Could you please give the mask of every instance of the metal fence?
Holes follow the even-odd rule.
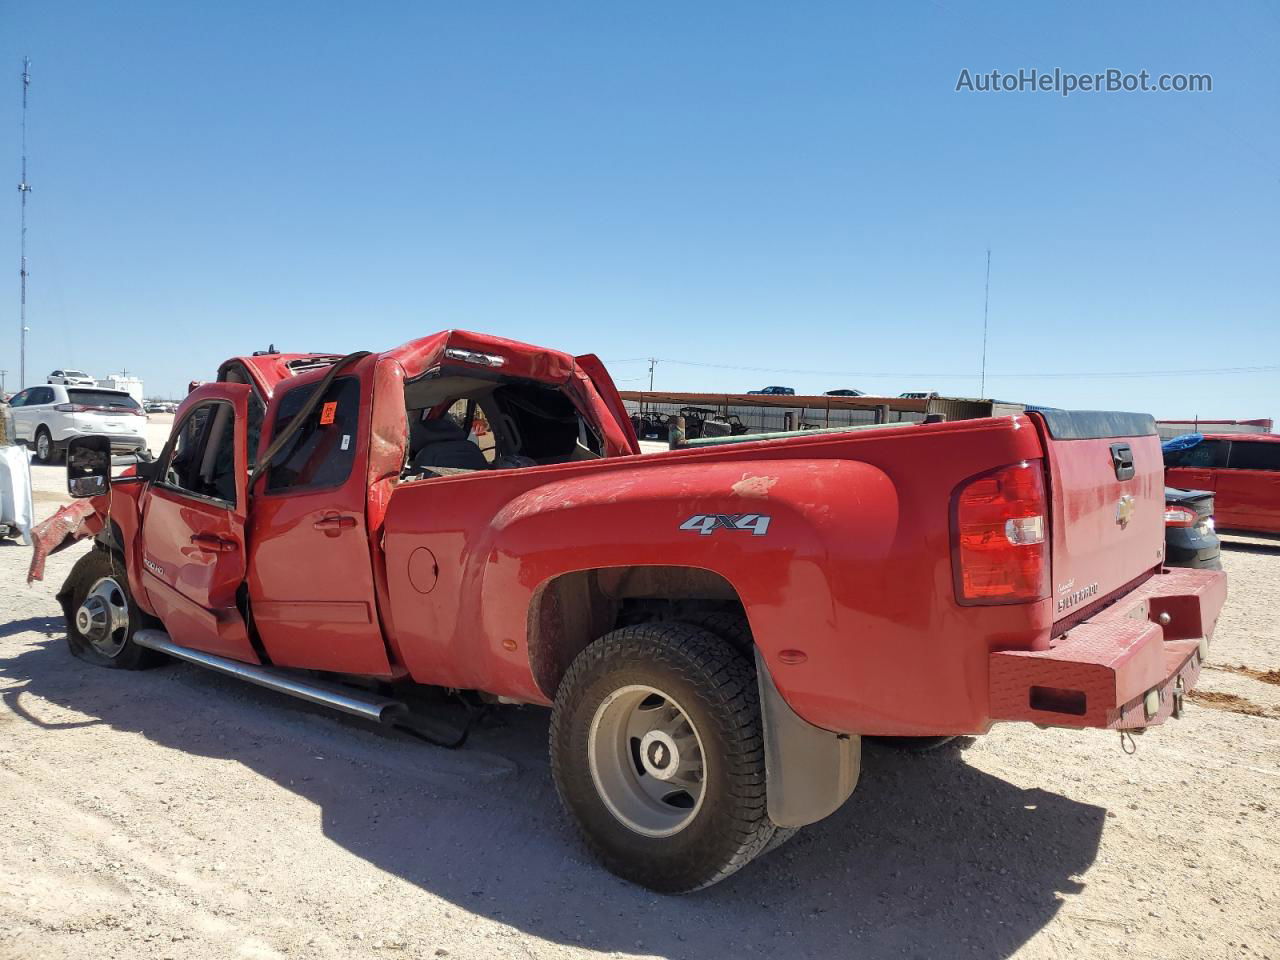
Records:
[[[1241,420],[1191,420],[1157,420],[1157,429],[1161,439],[1166,440],[1176,436],[1192,433],[1227,434],[1248,434],[1271,433],[1274,423],[1269,419]]]
[[[740,421],[748,433],[765,433],[789,430],[813,429],[873,424],[877,422],[877,412],[873,409],[830,409],[799,406],[794,408],[723,405],[712,407],[701,407],[675,403],[645,402],[626,400],[625,405],[634,422],[636,417],[645,416],[652,422],[664,423],[688,410],[696,411],[704,418],[719,416]],[[894,411],[889,410],[886,422],[922,422],[924,413]]]

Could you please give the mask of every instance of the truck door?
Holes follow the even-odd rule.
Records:
[[[275,665],[348,673],[389,676],[391,669],[375,604],[375,588],[366,515],[372,373],[377,357],[368,357],[335,378],[309,416],[256,480],[250,528],[254,552],[248,578],[251,614],[264,650]],[[278,386],[269,405],[264,426],[263,452],[302,410],[326,372],[319,370],[300,376],[294,384]]]
[[[244,661],[258,662],[236,601],[246,568],[247,456],[246,416],[249,388],[243,385],[218,384],[201,387],[190,394],[179,409],[172,435],[163,452],[157,478],[145,495],[142,524],[142,581],[150,602],[176,644]]]

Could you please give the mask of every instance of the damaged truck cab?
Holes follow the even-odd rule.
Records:
[[[1200,669],[1226,590],[1222,573],[1163,567],[1163,463],[1153,421],[1144,415],[1031,410],[1012,416],[807,432],[758,440],[738,435],[642,458],[626,408],[599,360],[453,330],[382,353],[237,357],[185,399],[163,452],[48,522],[40,550],[89,532],[98,538],[61,591],[72,652],[109,667],[143,667],[167,653],[366,716],[384,717],[400,684],[426,684],[552,707],[551,758],[557,791],[595,854],[614,872],[660,891],[682,892],[711,884],[842,804],[857,783],[860,736],[935,737],[983,733],[998,721],[1139,730],[1175,715]],[[95,473],[81,455],[67,469]],[[363,677],[363,690],[334,684]]]

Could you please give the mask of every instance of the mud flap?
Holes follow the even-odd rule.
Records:
[[[779,827],[800,827],[822,819],[834,812],[847,800],[856,785],[860,770],[861,738],[856,735],[839,734],[809,724],[794,712],[779,692],[758,650],[755,654],[763,726],[767,783],[767,808],[770,819]]]

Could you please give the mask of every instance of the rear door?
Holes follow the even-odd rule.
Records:
[[[374,357],[368,357],[334,380],[319,403],[291,440],[274,456],[256,483],[251,530],[254,553],[248,581],[253,621],[268,656],[277,665],[365,675],[390,675],[391,669],[375,604],[375,590],[366,512],[368,499],[367,470]],[[326,371],[319,370],[277,390],[268,407],[263,442],[264,451],[301,411]]]
[[[25,438],[22,432],[24,421],[23,409],[31,394],[30,389],[19,392],[12,397],[8,405],[4,407],[6,422],[6,433],[9,440],[14,441]]]
[[[1207,437],[1191,447],[1171,452],[1165,455],[1167,485],[1185,489],[1216,490],[1220,469],[1226,466],[1229,449],[1227,441]]]
[[[45,421],[56,415],[52,407],[55,396],[53,388],[49,386],[35,386],[18,395],[23,398],[22,404],[14,408],[13,421],[16,439],[28,442],[34,440],[36,429]]]
[[[257,662],[236,596],[245,576],[246,559],[247,457],[246,417],[249,387],[217,383],[193,391],[181,407],[173,434],[162,453],[158,476],[144,497],[142,528],[142,580],[150,601],[176,644],[244,661]]]
[[[1217,472],[1217,525],[1221,528],[1273,533],[1280,533],[1280,442],[1234,438],[1229,443],[1230,448],[1226,468]]]
[[[1055,620],[1067,617],[1156,569],[1162,562],[1164,547],[1164,463],[1154,420],[1146,414],[1054,410],[1037,412],[1046,446],[1051,517],[1051,583]]]

